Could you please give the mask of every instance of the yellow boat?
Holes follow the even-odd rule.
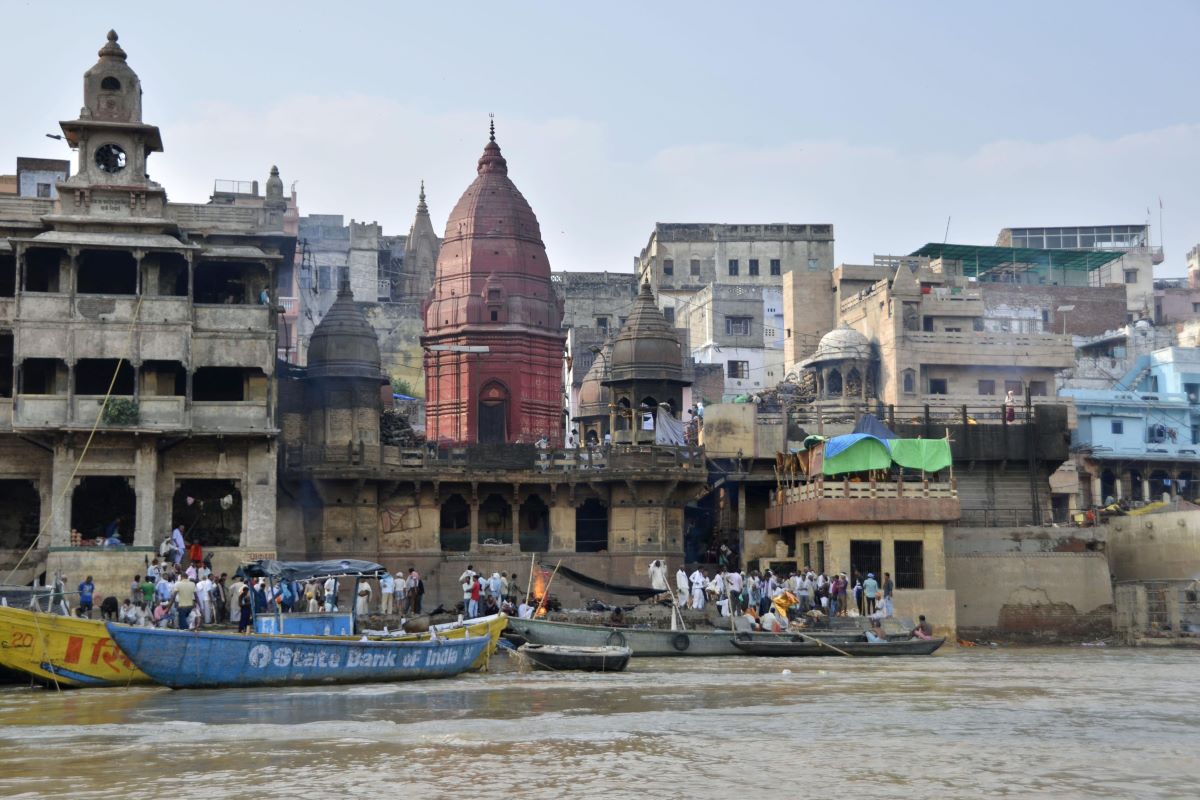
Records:
[[[485,669],[492,654],[496,651],[500,637],[507,625],[508,617],[504,612],[474,619],[431,626],[431,631],[436,633],[439,638],[454,639],[487,635],[490,642],[471,665],[471,670]],[[430,638],[430,632],[409,634],[399,634],[386,637],[390,640],[424,640]]]
[[[74,687],[122,686],[154,683],[150,678],[134,666],[110,638],[103,622],[5,607],[0,607],[0,665],[31,676],[35,681],[49,686]]]

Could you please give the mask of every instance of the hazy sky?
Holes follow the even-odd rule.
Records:
[[[1159,243],[1159,197],[1164,209],[1165,275],[1183,274],[1187,249],[1200,241],[1200,107],[1198,103],[1200,2],[1014,2],[830,2],[378,3],[76,3],[0,2],[9,35],[0,51],[5,79],[0,171],[12,172],[16,155],[66,157],[66,145],[43,137],[80,108],[82,76],[113,26],[143,82],[145,121],[161,126],[166,150],[150,160],[150,171],[176,201],[204,202],[216,177],[264,181],[273,163],[297,189],[302,213],[333,213],[382,223],[389,234],[407,232],[422,177],[436,228],[471,180],[492,111],[511,176],[536,210],[554,268],[628,270],[656,221],[833,223],[838,261],[862,262],[876,253],[906,253],[949,232],[950,241],[990,245],[1004,226],[1124,224],[1151,221]]]

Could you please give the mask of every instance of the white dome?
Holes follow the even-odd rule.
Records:
[[[814,354],[807,362],[813,363],[823,361],[851,359],[869,360],[871,350],[869,341],[864,335],[844,324],[829,332],[822,337]]]

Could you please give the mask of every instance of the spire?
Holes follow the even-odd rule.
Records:
[[[489,112],[489,141],[495,142],[494,114]]]
[[[107,35],[107,42],[98,52],[98,56],[102,58],[111,57],[126,61],[127,55],[123,49],[117,43],[118,39],[118,35],[114,30],[110,30]]]
[[[428,209],[426,203],[426,199],[423,179],[420,183],[419,200],[417,210],[417,214],[428,214]]]

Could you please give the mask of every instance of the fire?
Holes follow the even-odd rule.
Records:
[[[542,570],[538,570],[533,573],[532,598],[532,603],[537,610],[535,616],[539,617],[543,616],[547,613],[547,609],[541,604],[546,591],[549,577],[548,573]]]

